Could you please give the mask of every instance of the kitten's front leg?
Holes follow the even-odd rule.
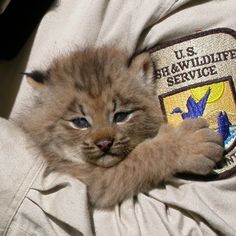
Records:
[[[163,149],[162,154],[164,159],[169,160],[169,164],[165,167],[172,169],[170,170],[176,172],[188,172],[203,175],[210,173],[214,168],[217,162],[221,160],[224,151],[223,146],[223,140],[221,136],[217,133],[211,129],[209,129],[208,123],[202,117],[197,119],[187,119],[183,121],[180,125],[174,128],[170,125],[163,125],[159,131],[159,135],[155,138],[156,140],[160,139],[163,144]]]
[[[219,161],[223,154],[222,141],[218,134],[208,128],[208,124],[202,119],[186,120],[180,125],[175,128],[169,125],[163,125],[160,130],[159,134],[155,138],[147,140],[138,145],[129,155],[128,157],[117,165],[110,168],[94,167],[84,167],[82,175],[77,177],[87,184],[91,201],[96,207],[105,208],[112,207],[126,198],[131,197],[142,191],[146,191],[156,186],[162,181],[179,172],[190,172],[200,174],[207,174],[212,171],[217,161]]]

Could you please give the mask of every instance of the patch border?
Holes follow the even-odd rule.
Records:
[[[231,36],[236,40],[236,31],[232,30],[234,29],[226,28],[215,28],[217,29],[206,30],[208,31],[203,31],[196,33],[191,34],[186,36],[168,41],[162,43],[156,44],[155,45],[150,47],[143,50],[142,51],[143,52],[147,51],[151,54],[162,49],[184,42],[190,40],[213,34],[224,33]],[[140,54],[141,52],[141,51],[139,52]]]
[[[145,53],[149,53],[150,55],[155,52],[168,47],[171,46],[184,42],[189,40],[198,38],[209,35],[221,33],[224,33],[231,36],[236,40],[236,30],[231,29],[226,27],[220,27],[222,28],[218,28],[197,32],[195,33],[193,32],[188,35],[170,40],[164,41],[166,42],[155,43],[151,46],[146,47],[140,50],[138,50],[133,54],[131,56],[128,60],[128,65],[131,64],[132,60],[137,56],[140,54]],[[156,67],[151,56],[150,57],[153,63],[154,71],[156,70]]]

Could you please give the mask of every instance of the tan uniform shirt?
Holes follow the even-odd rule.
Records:
[[[54,173],[44,178],[43,173],[45,164],[36,150],[27,139],[22,131],[9,121],[0,119],[0,235],[99,235],[103,236],[110,235],[148,236],[155,235],[236,235],[236,223],[235,219],[236,207],[236,182],[235,175],[223,180],[210,182],[190,181],[175,179],[161,188],[153,190],[146,194],[139,194],[137,199],[128,199],[111,211],[89,211],[86,187],[83,183],[68,176],[59,175]],[[61,0],[45,15],[35,33],[21,52],[12,62],[0,62],[0,77],[5,81],[4,90],[15,91],[17,87],[18,71],[29,71],[35,68],[45,68],[52,58],[76,47],[97,46],[105,44],[109,44],[126,49],[131,54],[135,51],[162,42],[205,30],[222,27],[226,27],[236,30],[236,0],[212,0],[208,1],[180,0],[131,0],[127,1],[117,0],[99,0],[93,1]],[[24,80],[19,90],[11,115],[12,120],[22,110],[25,104],[30,103],[31,89]],[[9,92],[9,99],[3,96],[6,106],[2,110],[11,107],[14,94]]]

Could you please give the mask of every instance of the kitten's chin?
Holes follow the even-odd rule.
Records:
[[[87,161],[93,164],[103,167],[111,167],[115,165],[124,159],[125,157],[118,156],[112,155],[107,154],[107,155],[100,157],[96,159],[92,159],[88,160]]]

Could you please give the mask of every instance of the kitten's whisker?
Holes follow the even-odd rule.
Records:
[[[120,147],[116,147],[112,149],[111,154],[118,156],[127,156],[132,150],[133,149],[126,148],[122,150],[121,151]]]
[[[119,146],[125,145],[130,142],[128,141],[125,141],[121,142],[117,142],[112,146],[116,146],[121,145]]]
[[[121,141],[126,140],[130,140],[130,138],[128,137],[124,137],[119,140]]]
[[[96,150],[98,149],[92,146],[82,146],[83,149],[88,150]]]
[[[100,152],[97,150],[92,149],[90,150],[85,150],[83,151],[87,154],[91,154],[95,153],[99,154]]]
[[[86,152],[85,154],[90,157],[91,156],[95,156],[97,158],[103,155],[104,154],[99,152],[93,151],[90,152],[90,151]]]
[[[129,139],[131,138],[128,137],[124,138],[120,140],[119,140],[114,144],[125,144],[129,142],[131,140]]]
[[[89,146],[90,144],[86,142],[83,142],[83,145]]]

